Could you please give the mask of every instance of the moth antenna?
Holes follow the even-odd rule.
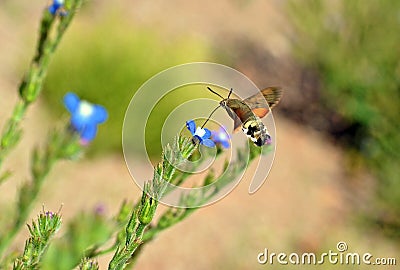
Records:
[[[233,90],[233,89],[232,87],[229,93],[227,98],[229,99],[231,94],[232,94]]]
[[[208,117],[206,121],[205,121],[201,127],[202,129],[204,127],[207,122],[208,122],[211,117],[215,112],[218,108],[220,108],[219,104],[211,113]]]
[[[209,87],[206,88],[211,92],[215,94],[223,99],[225,98],[223,97],[219,94],[213,90]]]

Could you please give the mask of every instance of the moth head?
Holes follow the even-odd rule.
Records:
[[[221,107],[226,108],[227,106],[227,99],[224,99],[219,102],[221,103],[219,103]]]

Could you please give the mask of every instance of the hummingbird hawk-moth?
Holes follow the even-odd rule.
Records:
[[[255,145],[260,146],[271,142],[271,137],[267,129],[267,128],[261,120],[261,118],[265,117],[273,107],[277,105],[282,95],[282,89],[279,87],[269,87],[261,90],[261,92],[243,100],[234,98],[230,98],[233,90],[232,88],[230,91],[227,98],[224,98],[209,87],[207,87],[211,92],[221,97],[220,106],[225,109],[234,122],[234,132],[238,131],[241,128],[244,133],[248,136]]]

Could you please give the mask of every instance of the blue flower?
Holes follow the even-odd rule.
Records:
[[[211,136],[211,132],[209,129],[205,128],[197,127],[196,129],[196,125],[194,121],[192,120],[190,120],[186,122],[186,125],[188,129],[191,133],[194,141],[199,141],[199,143],[204,145],[208,147],[214,147],[215,145],[214,140],[213,142],[210,138]]]
[[[52,4],[48,7],[48,11],[53,15],[55,15],[59,14],[59,15],[63,16],[67,15],[67,13],[64,9],[64,0],[53,0]]]
[[[71,114],[71,118],[70,122],[73,129],[79,134],[83,144],[87,144],[95,138],[97,131],[97,125],[101,123],[105,122],[108,116],[107,112],[105,108],[99,105],[92,104],[86,101],[80,100],[76,94],[72,93],[67,93],[64,97],[63,103],[67,109]]]
[[[230,146],[230,137],[229,135],[223,127],[219,127],[221,128],[217,131],[212,131],[212,139],[218,146],[218,144],[222,145],[223,148],[229,148]]]

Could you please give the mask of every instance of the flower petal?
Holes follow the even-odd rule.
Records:
[[[215,146],[215,143],[210,139],[205,139],[200,143],[206,146],[211,148]]]
[[[70,92],[66,94],[63,99],[63,102],[65,106],[70,113],[74,113],[79,106],[80,100],[78,96],[75,94]]]
[[[202,139],[205,134],[206,133],[205,130],[200,127],[197,127],[197,128],[194,134],[195,135],[201,137]]]
[[[224,140],[226,141],[221,141],[221,145],[224,146],[222,147],[226,149],[230,147],[230,144],[228,140]]]
[[[203,140],[208,139],[211,137],[211,131],[209,129],[205,128],[204,129],[205,133],[204,134],[202,137]]]
[[[230,137],[229,133],[222,127],[219,129],[219,132],[221,135],[222,136],[225,138],[225,137],[229,139]]]
[[[53,15],[55,15],[57,11],[58,7],[54,6],[56,5],[51,5],[50,7],[49,5],[48,11]]]
[[[53,0],[52,4],[50,5],[48,9],[49,11],[52,15],[56,15],[57,11],[64,5],[64,1],[62,0]]]
[[[192,120],[190,120],[186,122],[186,125],[188,129],[191,133],[193,135],[195,134],[196,128],[195,122]]]
[[[95,137],[97,133],[97,127],[94,123],[93,125],[86,125],[81,134],[81,139],[85,140],[86,141],[92,141]]]
[[[79,114],[75,113],[77,114],[73,114],[71,118],[71,124],[74,129],[80,133],[81,132],[82,132],[85,127],[88,123],[87,124],[87,119],[83,117]]]
[[[95,107],[94,118],[97,123],[102,123],[106,121],[108,117],[108,114],[106,110],[103,106],[97,105],[95,105]]]

